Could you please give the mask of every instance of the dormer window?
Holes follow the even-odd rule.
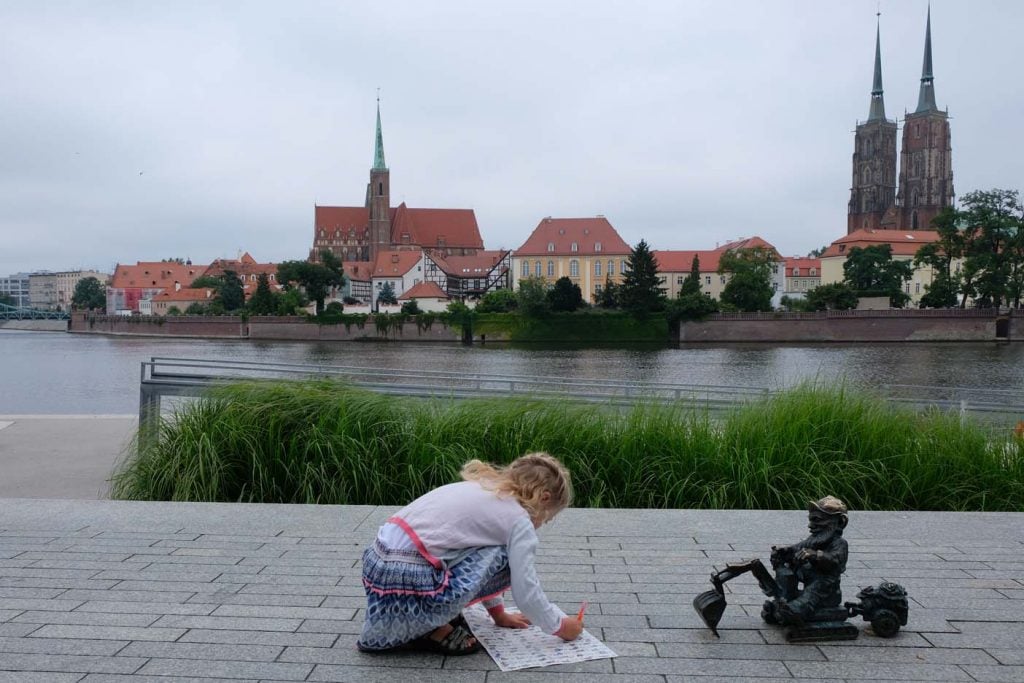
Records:
[[[798,267],[793,267],[792,271],[792,275],[793,277],[797,277],[800,275],[800,271]]]
[[[601,252],[602,250],[602,244],[599,242],[595,242],[595,244],[594,248],[595,252]]]
[[[549,242],[547,246],[547,251],[550,252],[554,252],[555,248],[555,246],[553,242]]]
[[[845,252],[846,245],[844,244],[840,244],[839,247],[839,252],[841,253]]]
[[[574,252],[578,252],[578,243],[576,242],[572,242],[571,245],[571,251]]]
[[[813,277],[816,276],[816,269],[812,267],[812,268],[809,269],[809,275]]]

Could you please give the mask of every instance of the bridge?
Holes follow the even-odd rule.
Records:
[[[69,313],[62,311],[52,311],[10,306],[11,305],[0,303],[0,321],[15,320],[70,320]]]

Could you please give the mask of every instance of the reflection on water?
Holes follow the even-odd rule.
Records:
[[[786,387],[808,379],[870,388],[884,383],[1017,389],[1024,387],[1024,345],[939,343],[783,346],[757,344],[682,347],[578,348],[489,344],[472,346],[434,343],[256,342],[229,340],[186,340],[92,336],[57,333],[0,331],[0,414],[131,413],[138,410],[139,362],[158,356],[345,365],[401,369],[424,369],[501,374],[729,386]]]

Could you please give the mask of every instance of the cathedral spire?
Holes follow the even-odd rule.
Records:
[[[933,74],[931,40],[930,19],[930,5],[929,5],[927,17],[925,46],[918,106],[915,113],[934,111],[938,109],[936,104],[933,83]]]
[[[873,85],[871,93],[871,100],[868,121],[885,120],[880,49],[880,21],[876,28],[876,45],[874,67]]]
[[[375,151],[373,167],[374,170],[386,170],[386,166],[384,154],[380,113],[379,98],[378,94],[377,103],[376,134],[375,143]]]

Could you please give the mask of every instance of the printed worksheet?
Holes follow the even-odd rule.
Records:
[[[509,629],[496,626],[482,605],[478,604],[464,610],[464,615],[474,635],[502,671],[507,671],[616,657],[615,653],[587,631],[574,641],[566,642],[556,636],[546,634],[535,626],[525,629]]]

